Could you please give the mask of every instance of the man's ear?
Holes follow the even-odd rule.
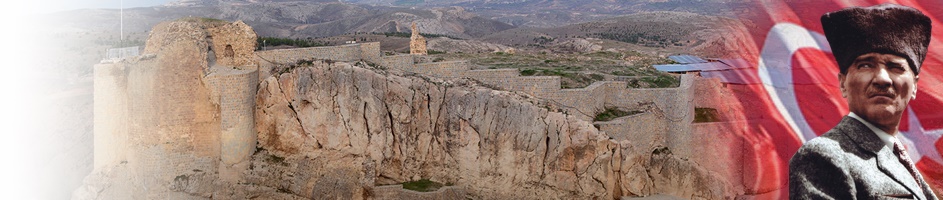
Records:
[[[917,84],[919,79],[919,75],[915,75],[914,77],[913,88],[911,96],[911,100],[913,100],[916,98],[917,88],[918,90]]]
[[[840,90],[843,98],[847,98],[847,96],[846,89],[844,84],[846,76],[845,74],[839,73],[838,76],[839,81],[840,85]]]

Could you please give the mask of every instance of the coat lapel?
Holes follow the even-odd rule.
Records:
[[[891,148],[887,147],[883,141],[873,132],[869,128],[859,121],[853,118],[846,116],[842,120],[837,126],[850,138],[860,147],[874,154],[877,162],[877,167],[885,174],[893,179],[898,183],[904,186],[919,199],[925,199],[923,189],[916,184],[917,182],[907,169],[901,164],[896,155]]]

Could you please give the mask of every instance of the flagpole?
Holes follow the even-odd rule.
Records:
[[[119,42],[123,42],[123,0],[121,0],[120,3],[120,12],[119,16],[120,20],[120,35]]]

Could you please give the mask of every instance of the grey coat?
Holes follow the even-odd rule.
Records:
[[[886,146],[882,140],[862,123],[853,118],[847,116],[842,119],[840,123],[823,135],[805,143],[791,159],[789,166],[789,185],[790,199],[909,199],[923,199],[937,200],[927,184],[921,179],[916,181],[906,168],[899,161],[892,148]]]

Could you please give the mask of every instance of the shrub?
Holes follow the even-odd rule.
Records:
[[[261,50],[264,46],[276,46],[285,45],[303,48],[305,47],[309,47],[328,46],[328,44],[323,43],[315,41],[308,39],[297,39],[270,37],[257,37],[257,50]]]
[[[524,69],[520,71],[520,75],[523,76],[532,76],[536,74],[538,72],[534,69]]]
[[[718,122],[719,120],[718,114],[716,109],[712,108],[706,108],[696,107],[695,110],[695,114],[694,123],[713,122]]]
[[[422,180],[412,181],[402,183],[403,188],[406,189],[421,192],[428,192],[435,191],[444,186],[446,186],[445,184],[439,183],[426,179],[420,179]]]
[[[605,111],[598,114],[594,117],[594,121],[609,121],[616,118],[635,114],[642,113],[642,111],[625,111],[615,108],[613,108],[609,107],[611,108],[606,108],[606,110]]]

